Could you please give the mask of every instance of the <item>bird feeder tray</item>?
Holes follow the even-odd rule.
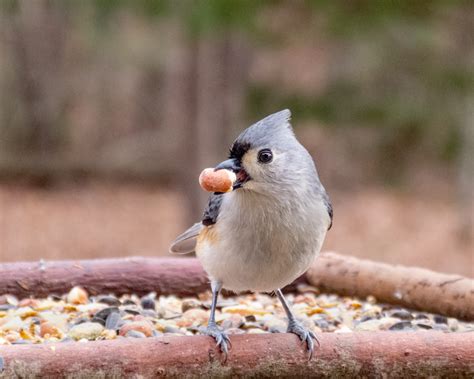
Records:
[[[125,338],[101,341],[15,345],[0,345],[0,378],[21,377],[29,378],[96,377],[104,378],[139,377],[289,377],[474,377],[474,333],[446,333],[435,331],[409,332],[382,332],[318,333],[321,344],[310,361],[304,346],[295,335],[283,333],[246,334],[231,336],[232,348],[227,358],[216,348],[214,339],[204,336],[165,336],[141,339]],[[117,295],[129,293],[144,295],[152,291],[160,295],[192,296],[207,290],[209,282],[197,259],[135,258],[78,261],[34,262],[0,264],[0,294],[11,294],[21,298],[65,293],[75,286],[81,286],[91,294],[113,293]],[[473,280],[458,276],[435,273],[427,270],[394,266],[351,258],[331,253],[323,253],[307,273],[285,289],[291,292],[300,284],[309,283],[329,292],[362,297],[373,295],[381,301],[468,320],[474,320]]]

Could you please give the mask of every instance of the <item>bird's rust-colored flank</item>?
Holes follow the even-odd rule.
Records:
[[[218,240],[218,235],[216,230],[214,226],[209,226],[202,229],[197,238],[197,249],[195,250],[199,250],[200,245],[205,244],[211,245],[215,244]]]

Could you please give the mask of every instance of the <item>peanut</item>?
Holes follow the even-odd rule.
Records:
[[[216,171],[212,168],[205,168],[201,173],[199,177],[199,183],[201,187],[205,190],[209,192],[221,192],[223,193],[232,191],[233,185],[237,178],[235,173],[229,170],[223,169]]]

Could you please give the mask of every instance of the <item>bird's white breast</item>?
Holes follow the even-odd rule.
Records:
[[[329,217],[323,201],[318,196],[298,198],[282,203],[273,198],[269,198],[249,191],[237,191],[226,194],[221,207],[217,223],[211,226],[213,239],[205,239],[198,245],[196,252],[210,278],[222,282],[223,287],[237,292],[247,290],[268,292],[286,286],[307,270],[321,248],[329,222]]]

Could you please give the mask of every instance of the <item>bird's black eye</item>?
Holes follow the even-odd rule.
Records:
[[[261,163],[269,163],[271,162],[273,158],[273,154],[271,150],[269,149],[263,149],[258,152],[258,161]]]

